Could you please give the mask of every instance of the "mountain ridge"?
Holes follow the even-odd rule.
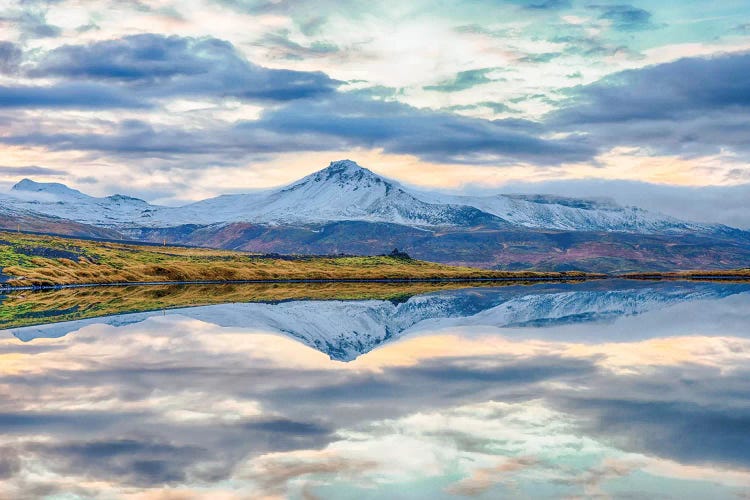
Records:
[[[248,194],[222,195],[177,207],[164,207],[122,194],[96,198],[58,183],[39,183],[26,178],[14,186],[9,196],[4,196],[0,201],[20,209],[28,209],[85,223],[117,229],[140,227],[174,227],[186,224],[206,225],[245,222],[276,225],[283,224],[315,224],[334,221],[359,221],[393,223],[414,227],[433,228],[445,226],[464,227],[484,225],[572,231],[614,231],[652,234],[703,231],[729,232],[738,230],[719,224],[707,224],[688,222],[629,206],[621,206],[611,201],[572,198],[549,195],[498,194],[487,196],[456,195],[408,190],[397,182],[381,176],[351,160],[339,160],[284,187]],[[71,197],[75,199],[75,206],[66,206]],[[14,193],[24,195],[14,199]]]

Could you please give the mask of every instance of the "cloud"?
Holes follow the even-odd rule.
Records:
[[[30,9],[22,12],[18,17],[9,19],[11,21],[17,23],[22,33],[22,36],[26,38],[54,38],[59,37],[62,33],[62,29],[57,26],[47,23],[46,17],[46,13],[37,9]]]
[[[372,11],[373,4],[364,0],[352,0],[343,4],[336,0],[212,0],[217,3],[247,14],[258,15],[271,13],[280,14],[302,19],[304,23],[320,17],[322,12],[328,15],[333,12],[352,18],[359,16],[365,12]]]
[[[534,10],[556,10],[566,8],[571,6],[571,0],[512,0],[516,3],[527,9]]]
[[[37,129],[0,137],[0,141],[8,144],[45,146],[53,150],[67,150],[98,151],[131,156],[150,156],[161,154],[180,156],[200,154],[211,155],[214,162],[220,161],[222,156],[236,159],[251,153],[271,153],[299,151],[345,150],[358,147],[381,148],[387,152],[412,154],[431,161],[501,165],[521,160],[553,165],[566,161],[587,160],[596,152],[577,137],[562,139],[543,139],[544,128],[538,123],[516,119],[488,120],[466,117],[444,112],[414,108],[404,104],[371,99],[358,94],[337,92],[326,97],[296,100],[264,111],[258,119],[233,123],[212,123],[200,130],[172,127],[156,127],[145,121],[131,120],[116,123],[106,132],[86,134]]]
[[[327,22],[326,16],[317,16],[301,22],[299,28],[302,33],[307,36],[311,36],[319,33]]]
[[[122,89],[102,84],[77,82],[78,83],[63,83],[44,86],[0,86],[0,108],[23,108],[28,109],[41,108],[107,109],[112,108],[146,108],[150,106],[148,102],[144,101]]]
[[[555,36],[550,39],[550,42],[564,44],[566,45],[562,53],[566,55],[574,55],[594,59],[606,57],[621,56],[626,56],[633,59],[641,57],[631,49],[625,45],[613,43],[598,36],[592,35],[585,33],[575,33]]]
[[[34,429],[44,428],[51,432],[65,432],[83,427],[92,430],[99,430],[107,427],[111,424],[117,425],[116,419],[129,417],[125,415],[114,416],[101,412],[2,412],[0,416],[0,424],[5,434],[20,433]]]
[[[494,114],[507,113],[516,113],[518,111],[503,103],[488,101],[484,101],[473,104],[467,105],[455,105],[444,108],[451,111],[459,111],[474,110],[482,108],[489,108]]]
[[[514,161],[525,160],[548,164],[587,159],[593,153],[590,147],[575,137],[560,140],[539,138],[545,129],[539,124],[531,121],[508,119],[491,121],[460,116],[448,113],[416,108],[401,103],[364,99],[354,94],[339,93],[324,99],[300,101],[264,112],[258,121],[246,122],[238,127],[255,132],[262,130],[286,135],[291,140],[295,135],[301,138],[317,137],[348,147],[382,148],[385,152],[413,154],[427,160],[444,162],[501,164]]]
[[[525,56],[519,59],[520,62],[531,63],[544,63],[549,62],[561,55],[561,53],[555,52],[549,52],[545,53],[530,54]]]
[[[312,451],[289,454],[270,454],[256,461],[244,476],[254,481],[265,495],[279,496],[288,494],[289,486],[291,482],[307,476],[318,476],[325,475],[333,477],[346,477],[354,481],[360,476],[378,467],[377,461],[347,457],[342,457],[330,452],[324,451],[317,452]]]
[[[21,461],[17,451],[9,447],[0,448],[0,480],[6,480],[17,474],[21,469]]]
[[[686,58],[673,62],[617,73],[592,84],[576,87],[569,91],[570,98],[560,110],[551,113],[547,118],[548,125],[586,132],[603,146],[628,145],[651,147],[657,151],[685,155],[714,153],[727,146],[739,151],[750,152],[746,134],[750,121],[747,111],[750,106],[750,52],[726,54],[710,58]]]
[[[750,463],[746,451],[750,443],[750,412],[743,408],[711,407],[688,402],[608,398],[581,400],[571,399],[576,406],[576,411],[587,415],[596,433],[613,435],[627,441],[630,449],[670,458],[685,463],[732,463],[747,467]],[[701,439],[696,434],[700,431],[710,431],[711,439]]]
[[[447,487],[446,492],[453,495],[468,496],[479,496],[489,491],[494,487],[505,482],[512,482],[512,475],[518,473],[519,471],[539,465],[540,461],[534,457],[513,457],[503,461],[498,465],[491,467],[485,467],[474,470],[471,475]]]
[[[486,76],[496,70],[496,68],[483,68],[478,69],[463,71],[456,74],[454,78],[443,81],[435,85],[431,85],[423,87],[426,90],[432,90],[440,92],[455,92],[465,90],[481,84],[490,83],[497,80]]]
[[[305,60],[310,58],[321,57],[336,53],[340,51],[339,47],[330,42],[320,41],[314,41],[309,45],[305,46],[291,40],[289,30],[281,30],[276,32],[264,34],[256,43],[259,46],[270,51],[279,57],[292,60]]]
[[[210,37],[196,38],[147,34],[141,34],[84,45],[65,45],[48,52],[28,74],[34,77],[57,77],[105,82],[122,86],[138,92],[141,97],[160,98],[190,95],[220,98],[229,96],[241,99],[280,101],[316,96],[332,92],[340,83],[321,72],[311,72],[264,68],[251,63],[239,54],[230,43]]]
[[[601,11],[599,19],[610,21],[614,29],[621,31],[639,31],[656,28],[656,27],[651,21],[652,14],[646,10],[625,4],[619,4],[615,5],[594,5],[589,7]]]
[[[63,170],[33,165],[25,166],[4,166],[0,165],[0,174],[9,176],[14,175],[20,176],[51,175],[64,175],[68,173]]]
[[[410,368],[405,370],[411,378],[423,378],[435,380],[443,380],[447,383],[466,383],[485,382],[489,383],[532,384],[552,379],[559,379],[567,377],[583,376],[593,373],[594,369],[591,365],[578,359],[566,361],[555,358],[552,364],[552,358],[538,357],[529,361],[523,360],[519,362],[507,362],[500,365],[491,364],[491,359],[487,359],[487,366],[482,366],[480,356],[464,360],[467,364],[461,363],[461,357],[437,362],[426,362],[417,367]]]
[[[12,74],[17,72],[22,58],[22,52],[18,45],[14,43],[6,41],[0,41],[0,74]]]
[[[206,459],[207,451],[194,446],[178,445],[154,441],[130,439],[103,440],[73,441],[51,444],[34,444],[27,447],[39,456],[54,470],[67,474],[77,474],[99,478],[118,478],[134,485],[156,485],[183,482],[187,479],[188,468],[195,463]]]

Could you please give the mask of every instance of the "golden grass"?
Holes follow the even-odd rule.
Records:
[[[363,257],[317,257],[290,259],[262,257],[246,253],[198,248],[145,246],[57,237],[0,232],[0,268],[9,278],[6,284],[14,286],[31,286],[100,283],[267,280],[317,280],[428,279],[477,279],[555,277],[583,277],[584,273],[551,273],[494,271],[444,265],[416,260],[407,260],[385,256]]]

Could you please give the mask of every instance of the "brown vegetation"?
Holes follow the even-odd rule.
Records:
[[[421,261],[388,256],[358,257],[305,257],[293,258],[260,256],[246,253],[198,248],[149,246],[0,232],[0,268],[7,281],[5,285],[18,286],[65,285],[69,284],[202,281],[362,280],[491,279],[566,278],[583,277],[584,273],[555,273],[494,271],[444,265]]]

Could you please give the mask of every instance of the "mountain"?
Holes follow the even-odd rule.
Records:
[[[709,232],[731,232],[731,228],[717,224],[699,224],[687,222],[671,217],[630,206],[620,206],[611,200],[591,199],[577,199],[546,195],[498,195],[479,197],[425,194],[425,198],[438,202],[462,204],[474,207],[484,212],[503,218],[513,225],[531,228],[541,228],[571,231],[611,231],[647,234],[682,233],[698,231]]]
[[[750,260],[750,233],[718,224],[697,224],[605,200],[575,199],[544,195],[523,195],[463,196],[414,191],[345,159],[281,188],[247,194],[225,195],[178,207],[152,205],[143,200],[122,195],[95,198],[60,184],[44,184],[25,179],[0,198],[0,206],[8,214],[37,214],[116,232],[119,238],[274,253],[326,254],[331,253],[378,254],[398,246],[418,258],[447,263],[506,269],[581,270],[601,272],[741,267]],[[0,227],[18,227],[0,220]]]
[[[219,222],[253,222],[267,224],[312,224],[349,220],[392,223],[415,227],[468,226],[483,224],[508,225],[501,218],[467,205],[444,203],[428,203],[418,199],[396,183],[383,178],[349,160],[331,162],[329,167],[314,173],[283,189],[255,195],[224,196],[189,205],[167,213],[178,214],[174,219],[209,224]],[[189,219],[185,217],[186,212],[191,214]]]
[[[123,229],[138,227],[175,227],[186,224],[207,225],[240,222],[273,225],[323,224],[338,221],[358,221],[396,224],[419,228],[492,226],[575,231],[612,231],[648,234],[725,231],[725,226],[689,223],[634,207],[622,207],[610,201],[573,199],[549,196],[502,195],[478,197],[413,192],[346,159],[336,162],[284,188],[251,194],[225,195],[180,207],[166,207],[151,205],[142,200],[122,195],[95,198],[57,183],[37,183],[25,178],[13,187],[10,196],[2,199],[4,204],[21,209],[27,209],[88,224]]]
[[[28,211],[71,220],[79,223],[114,229],[141,225],[143,220],[148,220],[152,212],[157,211],[163,207],[153,206],[140,199],[118,194],[102,198],[92,197],[58,183],[39,183],[28,179],[24,179],[12,187],[10,195],[0,198],[0,205],[21,211]]]
[[[16,230],[21,229],[32,232],[89,238],[107,239],[122,238],[121,234],[116,231],[77,222],[24,209],[14,209],[3,204],[0,199],[0,229]]]
[[[282,333],[326,354],[335,360],[350,361],[386,343],[421,329],[456,328],[469,326],[516,327],[546,327],[577,323],[612,321],[620,317],[638,315],[696,300],[714,300],[750,290],[747,286],[700,283],[616,283],[608,282],[571,285],[520,286],[443,291],[411,297],[404,301],[371,300],[351,301],[333,300],[285,301],[273,303],[236,303],[128,314],[12,329],[11,333],[24,342],[39,338],[57,338],[92,324],[105,324],[119,327],[143,321],[154,315],[177,315],[224,327],[233,327]],[[649,332],[633,332],[634,336],[647,336]]]

